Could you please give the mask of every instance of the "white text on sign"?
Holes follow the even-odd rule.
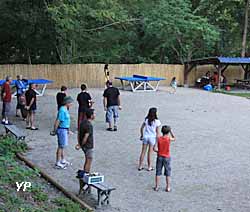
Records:
[[[23,186],[23,189],[21,190],[25,191],[29,188],[31,188],[31,182],[20,182],[22,183],[16,182],[17,190],[17,192],[20,191],[20,190]]]

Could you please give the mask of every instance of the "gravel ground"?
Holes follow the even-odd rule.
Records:
[[[146,211],[191,212],[209,212],[213,211],[238,212],[250,212],[250,144],[249,140],[250,132],[247,126],[249,125],[250,101],[245,98],[223,95],[192,89],[179,88],[175,95],[167,93],[164,87],[159,92],[139,93],[121,92],[123,109],[120,114],[120,122],[118,132],[105,132],[104,113],[102,103],[102,89],[89,89],[94,99],[97,117],[94,123],[95,143],[95,157],[92,170],[104,174],[106,182],[117,188],[112,194],[112,206],[101,210],[107,212],[119,211],[123,212]],[[76,133],[70,137],[70,144],[66,151],[67,158],[74,164],[66,170],[57,170],[53,168],[55,161],[55,153],[57,146],[56,137],[49,136],[49,132],[52,128],[56,113],[55,98],[56,90],[47,90],[46,96],[39,97],[37,116],[39,131],[35,132],[27,130],[27,141],[32,150],[27,154],[28,158],[56,179],[70,191],[74,193],[78,192],[78,183],[75,172],[83,166],[83,153],[74,149],[76,142]],[[171,126],[177,137],[177,142],[172,144],[172,192],[168,193],[164,192],[165,181],[163,176],[161,183],[161,190],[157,192],[153,191],[154,181],[154,172],[143,171],[138,172],[137,167],[141,146],[139,139],[139,128],[148,110],[151,106],[156,106],[159,110],[159,118],[163,124],[167,124]],[[72,116],[72,129],[75,130],[77,114],[77,102],[70,111]],[[95,200],[95,193],[91,196],[80,197],[93,206]],[[76,98],[79,89],[70,89],[69,94]],[[16,121],[17,125],[24,128],[24,122]]]

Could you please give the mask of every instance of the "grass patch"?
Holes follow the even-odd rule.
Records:
[[[250,98],[250,93],[238,93],[223,91],[212,91],[215,93],[219,93],[233,96],[237,96],[246,98]]]
[[[33,212],[46,212],[50,211],[55,212],[79,212],[83,211],[87,212],[87,210],[82,210],[79,205],[67,198],[62,195],[55,197],[49,197],[49,194],[45,192],[47,191],[49,186],[41,179],[39,175],[39,171],[31,169],[20,162],[16,159],[15,153],[20,152],[24,152],[28,149],[26,143],[14,140],[8,137],[0,137],[0,212],[4,211]],[[32,187],[25,191],[21,190],[17,192],[16,182],[26,182],[32,182]]]

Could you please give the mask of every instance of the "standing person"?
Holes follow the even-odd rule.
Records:
[[[107,66],[109,66],[107,62],[104,67],[104,73],[106,81],[106,82],[110,80],[110,76],[109,78],[110,74],[108,69],[109,67]],[[106,83],[106,85],[107,85],[107,84]]]
[[[153,148],[159,135],[159,128],[161,124],[162,123],[158,120],[157,113],[157,109],[155,108],[150,108],[147,116],[141,127],[140,131],[141,135],[140,140],[142,140],[142,148],[139,160],[139,164],[138,171],[141,171],[143,168],[143,163],[145,154],[148,148],[147,160],[148,164],[148,169],[146,170],[150,171],[154,170],[152,166],[151,165],[151,157],[153,150]]]
[[[80,127],[78,134],[78,143],[75,148],[76,148],[76,150],[82,149],[85,155],[85,160],[84,164],[83,169],[85,173],[90,173],[91,166],[93,158],[94,149],[94,145],[93,128],[92,122],[95,118],[94,110],[92,109],[87,109],[85,113],[86,113],[86,119],[85,119],[81,122]]]
[[[16,113],[16,117],[20,117],[21,116],[17,113],[19,112],[23,117],[23,115],[22,111],[24,110],[25,102],[25,98],[24,94],[26,90],[26,84],[23,79],[22,75],[17,75],[17,79],[15,83],[15,85],[17,92],[17,100]],[[23,118],[25,118],[24,116]]]
[[[2,124],[7,124],[5,125],[12,124],[9,121],[8,117],[11,109],[11,89],[10,85],[12,81],[12,78],[8,76],[6,78],[6,82],[3,84],[1,92],[1,97],[3,102],[2,111]]]
[[[82,84],[81,87],[81,92],[78,94],[77,99],[79,105],[78,110],[78,129],[79,131],[80,124],[85,118],[86,120],[86,110],[87,110],[92,107],[93,102],[91,97],[89,93],[87,92],[87,88],[86,84]]]
[[[173,91],[169,93],[176,93],[177,87],[177,82],[176,77],[173,77],[171,81],[170,86],[171,87]]]
[[[214,87],[218,85],[219,80],[219,76],[218,72],[214,72],[213,76],[212,77],[212,84]]]
[[[25,107],[27,111],[27,118],[26,125],[27,123],[26,129],[34,130],[38,130],[38,128],[34,126],[35,114],[37,107],[37,99],[36,97],[37,93],[35,91],[36,85],[33,83],[32,82],[29,86],[29,88],[26,92],[25,95],[26,101],[26,105]]]
[[[162,132],[162,136],[158,139],[157,143],[154,147],[154,151],[157,152],[156,171],[155,181],[155,185],[154,190],[157,191],[159,190],[159,185],[160,177],[162,173],[162,169],[164,166],[164,174],[166,177],[166,192],[170,192],[170,182],[171,170],[171,166],[170,161],[171,163],[170,150],[170,145],[171,141],[175,141],[175,137],[173,133],[172,132],[170,127],[165,125],[164,127],[163,125],[161,132]],[[158,149],[155,147],[158,146]]]
[[[54,125],[54,132],[56,132],[58,140],[58,147],[56,153],[56,162],[55,167],[61,169],[65,169],[68,164],[69,166],[69,162],[67,161],[66,160],[64,154],[64,149],[68,144],[68,139],[70,124],[70,118],[69,109],[71,106],[73,102],[73,101],[72,97],[68,96],[67,95],[64,99],[62,104],[63,104],[60,108],[57,114],[57,118]]]
[[[103,96],[104,97],[103,101],[104,107],[105,112],[106,110],[106,123],[108,123],[108,127],[107,130],[110,131],[117,131],[117,124],[119,116],[118,110],[122,110],[120,98],[120,93],[118,88],[112,86],[112,82],[111,81],[107,81],[107,89],[105,89]],[[114,129],[112,129],[112,118],[114,118]]]
[[[63,101],[66,96],[67,87],[65,86],[61,86],[61,88],[60,92],[58,92],[56,96],[57,105],[58,111],[63,104]]]

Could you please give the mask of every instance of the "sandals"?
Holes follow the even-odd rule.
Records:
[[[155,169],[152,167],[150,168],[148,168],[147,171],[153,171]],[[139,167],[138,170],[139,171],[143,170],[144,168],[143,167]]]

